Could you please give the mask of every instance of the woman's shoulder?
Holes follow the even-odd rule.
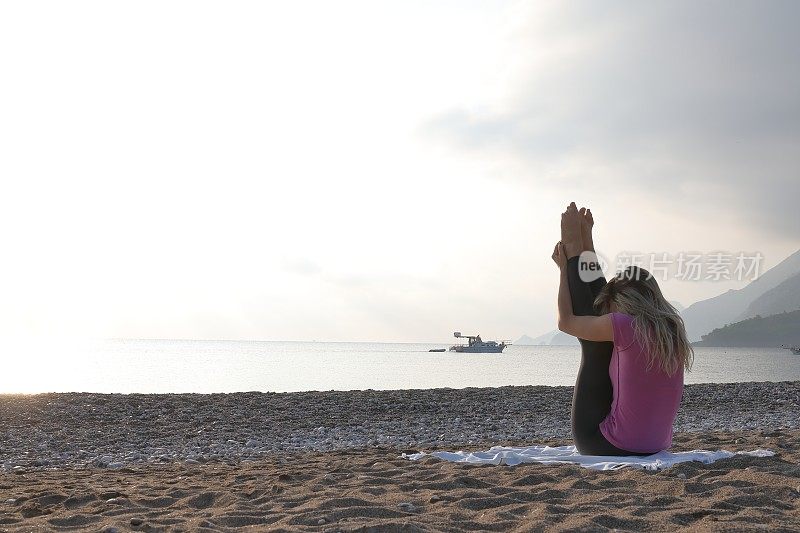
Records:
[[[632,326],[634,321],[634,317],[628,314],[619,312],[611,312],[610,315],[612,323],[623,325],[628,325]]]
[[[633,327],[634,317],[625,313],[615,312],[610,312],[610,316],[612,324],[614,339],[614,343],[618,349],[624,349],[630,346],[634,341],[634,331]]]
[[[618,319],[628,319],[632,321],[635,318],[631,315],[626,313],[624,313],[617,311],[613,311],[608,314],[611,314],[613,319],[614,316]]]

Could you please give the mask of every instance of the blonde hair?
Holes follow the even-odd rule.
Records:
[[[677,310],[664,297],[655,279],[647,270],[634,266],[629,267],[620,272],[605,285],[595,300],[595,307],[604,313],[609,313],[612,302],[618,311],[633,316],[634,337],[646,350],[648,358],[648,370],[657,362],[660,369],[670,376],[674,375],[680,367],[690,370],[694,359],[693,349],[687,338],[684,322]]]

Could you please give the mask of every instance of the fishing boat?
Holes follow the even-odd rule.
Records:
[[[459,332],[454,332],[454,338],[465,338],[469,340],[467,345],[460,344],[449,347],[449,350],[454,352],[473,353],[502,353],[503,349],[510,344],[510,342],[504,341],[499,342],[493,341],[483,341],[479,335],[471,336],[467,335],[463,335]]]

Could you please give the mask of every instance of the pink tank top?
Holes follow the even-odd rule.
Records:
[[[670,448],[672,441],[672,426],[678,410],[683,390],[683,370],[682,366],[673,376],[667,376],[656,363],[647,371],[647,354],[643,347],[634,340],[633,317],[623,313],[611,313],[614,343],[609,373],[613,388],[613,400],[610,413],[600,424],[600,431],[610,443],[619,448],[633,452],[654,453]]]

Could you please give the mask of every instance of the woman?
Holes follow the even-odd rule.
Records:
[[[581,252],[594,252],[591,234],[593,222],[591,211],[577,208],[573,201],[562,216],[562,240],[556,246],[552,257],[561,270],[558,298],[558,329],[581,339],[582,359],[573,397],[572,427],[575,444],[580,453],[594,455],[651,455],[671,446],[672,427],[683,392],[683,371],[691,367],[693,353],[681,318],[673,306],[666,301],[653,277],[644,269],[630,266],[607,283],[592,257],[581,259]],[[581,277],[581,265],[584,272],[600,272],[596,280],[584,281]],[[592,268],[587,268],[587,261],[593,262]]]

